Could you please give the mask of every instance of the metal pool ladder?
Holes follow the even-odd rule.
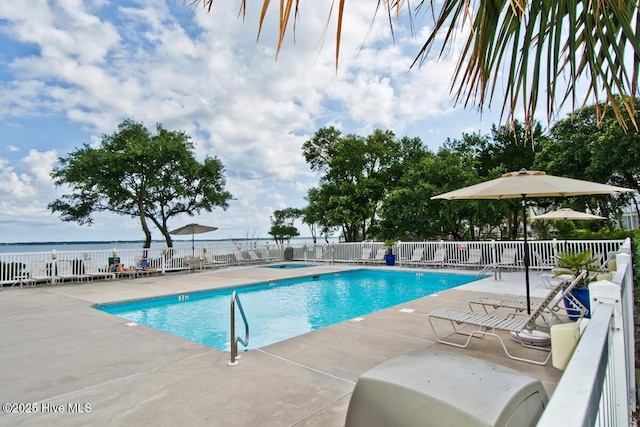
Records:
[[[238,352],[238,341],[246,347],[249,342],[249,326],[240,300],[236,291],[233,291],[230,303],[230,329],[231,347],[230,351],[231,355],[231,359],[228,363],[229,366],[234,366],[238,364],[237,359],[239,359]],[[244,339],[235,335],[235,308],[237,304],[245,326],[245,335]]]

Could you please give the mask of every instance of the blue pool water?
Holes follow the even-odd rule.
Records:
[[[474,281],[476,277],[469,275],[382,271],[378,270],[356,270],[346,272],[304,277],[254,285],[209,291],[116,304],[98,305],[97,309],[116,315],[135,322],[226,351],[230,350],[230,296],[235,289],[239,296],[250,326],[250,340],[248,349],[261,347],[363,315]],[[237,315],[236,333],[244,334],[241,316]]]

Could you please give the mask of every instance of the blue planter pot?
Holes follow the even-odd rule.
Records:
[[[583,305],[587,308],[587,314],[583,317],[590,318],[590,297],[588,288],[584,287],[575,287],[570,293]],[[575,321],[580,318],[580,313],[578,310],[574,310],[568,309],[567,312],[569,319]],[[572,307],[566,296],[563,300],[566,308]]]
[[[386,265],[390,266],[394,266],[395,264],[395,255],[391,254],[392,255],[387,254],[386,256],[385,254],[385,259]]]

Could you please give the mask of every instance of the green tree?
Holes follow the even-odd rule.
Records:
[[[330,127],[318,130],[314,136],[303,144],[303,153],[312,170],[323,172],[320,181],[320,186],[309,193],[309,209],[313,208],[315,213],[307,211],[307,215],[313,217],[315,222],[322,223],[325,228],[339,227],[346,241],[356,241],[370,237],[372,230],[375,230],[379,208],[387,193],[397,182],[403,171],[399,166],[403,158],[413,158],[420,155],[421,143],[418,139],[403,138],[397,141],[392,131],[375,130],[371,135],[364,137],[353,135],[342,136],[337,129]]]
[[[626,130],[628,125],[614,98],[615,93],[632,97],[631,102],[623,101],[627,112],[632,111],[638,88],[640,41],[637,24],[640,19],[639,1],[623,1],[599,0],[535,1],[512,0],[471,2],[467,0],[443,0],[442,2],[419,0],[414,3],[398,1],[374,1],[376,13],[382,8],[393,34],[393,16],[399,17],[402,6],[406,6],[410,24],[413,30],[413,13],[424,15],[425,2],[433,9],[434,22],[424,44],[418,53],[415,64],[425,60],[434,48],[439,51],[439,57],[447,57],[459,43],[460,27],[466,27],[467,40],[461,43],[462,48],[452,85],[457,101],[482,107],[491,104],[497,87],[504,90],[502,110],[513,120],[517,112],[523,107],[526,125],[534,125],[540,97],[547,108],[547,117],[552,118],[559,107],[570,99],[573,112],[579,107],[577,99],[583,99],[584,104],[606,98],[620,124]],[[293,20],[299,19],[298,8],[300,0],[280,1],[277,53],[281,48],[294,9]],[[343,21],[346,0],[339,0],[337,4],[336,63],[337,68],[343,27],[348,27]],[[271,1],[264,0],[259,22],[258,37]],[[193,5],[202,4],[210,13],[214,0],[194,0]],[[587,82],[587,94],[582,95],[577,87]],[[247,5],[246,0],[240,0],[243,16]],[[604,109],[596,113],[602,118]],[[637,121],[632,120],[634,127],[638,129]],[[329,13],[334,11],[333,1]],[[556,95],[562,98],[557,103]]]
[[[172,238],[168,231],[168,220],[182,214],[193,215],[201,211],[211,212],[216,206],[226,210],[232,197],[225,189],[224,167],[219,159],[207,157],[201,164],[195,159],[190,136],[181,131],[170,131],[157,124],[156,133],[152,134],[140,123],[127,119],[122,122],[113,134],[103,136],[99,147],[95,148],[87,144],[59,159],[51,174],[56,186],[68,186],[72,192],[63,195],[48,205],[52,212],[59,212],[62,220],[87,225],[93,224],[92,214],[96,212],[110,212],[139,219],[145,238],[144,247],[150,247],[151,233],[148,222],[152,222],[164,236],[168,247],[173,247]]]
[[[287,208],[280,210],[276,210],[271,218],[271,222],[272,224],[269,233],[279,245],[283,245],[289,243],[291,238],[298,236],[300,233],[294,225],[295,220],[299,218],[302,214],[301,209],[291,208]]]
[[[535,167],[552,174],[628,187],[640,190],[640,133],[632,129],[628,131],[621,129],[613,112],[609,110],[600,124],[596,110],[606,109],[604,103],[586,107],[579,113],[558,121],[552,128],[550,134],[551,138],[537,147],[538,152],[536,156]],[[617,215],[622,207],[628,205],[633,196],[633,194],[615,196],[582,196],[563,201],[567,205],[579,210],[587,209],[609,218]],[[640,102],[636,101],[636,110],[640,106]],[[610,144],[614,140],[617,144]]]

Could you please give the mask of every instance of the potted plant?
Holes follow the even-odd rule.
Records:
[[[600,271],[600,267],[597,264],[599,258],[593,255],[588,249],[584,251],[574,252],[570,251],[558,254],[556,257],[558,261],[558,267],[554,270],[555,276],[570,275],[574,279],[586,271],[587,275],[576,284],[571,293],[579,302],[587,308],[587,313],[585,317],[590,318],[590,303],[588,285],[593,279],[593,275],[588,273]],[[577,320],[580,314],[575,310],[567,310],[570,320]],[[570,302],[565,298],[565,308],[571,308]]]
[[[385,261],[388,266],[394,266],[395,264],[395,255],[393,254],[393,250],[394,242],[391,240],[386,240],[384,243],[386,247]]]

